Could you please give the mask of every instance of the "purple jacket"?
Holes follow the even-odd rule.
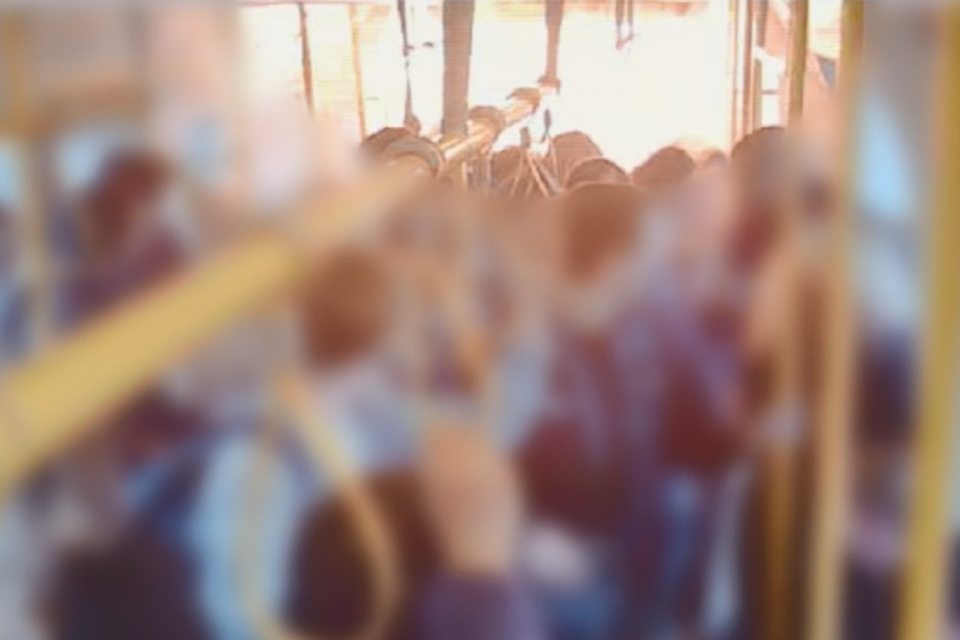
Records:
[[[528,593],[518,581],[507,579],[475,578],[446,574],[434,581],[426,591],[424,603],[424,637],[428,640],[545,640],[546,634]]]

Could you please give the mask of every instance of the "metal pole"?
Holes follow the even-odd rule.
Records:
[[[844,537],[849,495],[854,334],[852,254],[855,225],[853,189],[856,134],[855,124],[859,93],[863,35],[864,0],[845,0],[843,6],[839,87],[846,139],[839,205],[832,221],[829,251],[829,276],[825,282],[826,296],[823,366],[816,432],[814,436],[815,467],[813,527],[811,537],[807,600],[810,618],[806,631],[808,640],[837,640],[840,636],[841,613],[843,605],[843,581]]]
[[[730,116],[730,148],[734,146],[741,136],[738,115],[739,100],[740,40],[740,0],[730,0],[729,12],[730,20],[730,87],[731,91]]]
[[[750,123],[751,130],[756,129],[763,125],[762,97],[764,92],[764,83],[763,64],[754,53],[753,68],[753,83],[751,96]],[[754,38],[755,46],[751,50],[755,52],[757,48],[764,51],[766,43],[769,9],[769,0],[757,0],[754,31]]]
[[[744,0],[745,4],[744,21],[743,81],[742,86],[740,122],[741,120],[741,134],[746,135],[752,131],[753,125],[754,84],[755,80],[754,73],[755,69],[754,62],[754,42],[755,0]]]
[[[264,303],[295,285],[315,256],[348,235],[380,218],[392,202],[427,182],[432,174],[425,161],[406,155],[391,162],[355,188],[326,203],[303,206],[283,228],[262,230],[197,267],[137,296],[7,374],[0,386],[0,497],[17,481],[85,434],[96,429],[101,420],[147,388],[171,366],[236,321],[256,312]],[[500,132],[491,122],[472,121],[469,134],[439,145],[446,165],[457,164],[490,145]],[[506,125],[513,125],[537,110],[533,96],[515,98],[502,110]]]
[[[803,114],[808,52],[809,30],[809,0],[794,0],[792,4],[791,21],[791,41],[789,77],[789,96],[788,123],[791,128],[795,128],[801,124]]]
[[[301,50],[302,79],[305,99],[308,109],[311,114],[315,114],[315,106],[312,61],[306,8],[303,2],[297,3],[299,22],[299,31]]]
[[[364,79],[362,68],[362,50],[361,46],[356,4],[351,3],[349,6],[349,16],[351,24],[351,39],[354,75],[357,106],[360,134],[361,139],[366,138],[368,129],[367,127],[364,91]]]
[[[445,0],[443,6],[444,48],[444,68],[442,133],[445,138],[466,134],[469,93],[473,26],[475,11],[475,0]]]
[[[547,28],[547,42],[545,71],[542,80],[544,84],[555,87],[559,84],[558,68],[560,40],[564,11],[565,0],[544,0],[545,20]]]
[[[766,459],[767,537],[769,542],[766,575],[768,604],[765,608],[766,638],[788,638],[795,626],[797,612],[791,592],[794,577],[799,569],[794,552],[796,540],[794,536],[797,482],[797,457],[796,425],[786,424],[779,430],[782,436],[772,443]],[[800,305],[800,239],[802,221],[800,175],[801,170],[796,153],[790,153],[783,212],[786,235],[783,249],[785,262],[784,297],[783,332],[778,346],[774,419],[792,422],[802,419],[800,379],[803,368],[801,345],[802,329],[798,321]],[[791,15],[791,39],[789,77],[789,112],[788,127],[793,135],[797,134],[802,125],[808,34],[809,9],[808,0],[793,0]]]
[[[957,360],[960,329],[960,290],[956,277],[960,269],[960,182],[956,179],[960,168],[960,13],[960,7],[950,4],[942,8],[942,50],[936,119],[940,145],[937,159],[932,208],[928,222],[928,265],[919,402],[919,423],[913,468],[914,480],[908,528],[907,561],[902,593],[898,637],[902,640],[918,640],[941,637],[943,633],[945,592],[948,582],[948,493],[952,478],[952,439],[955,423]]]

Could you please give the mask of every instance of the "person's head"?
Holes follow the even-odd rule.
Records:
[[[782,182],[785,177],[785,167],[789,146],[789,137],[785,128],[777,126],[769,126],[757,130],[743,137],[735,146],[731,154],[731,166],[741,208],[756,210],[768,210],[778,207],[785,191]]]
[[[367,136],[361,143],[359,149],[362,158],[366,161],[372,162],[377,160],[386,150],[390,145],[399,140],[405,139],[417,135],[407,127],[385,127]]]
[[[601,157],[594,157],[579,161],[569,172],[564,185],[564,189],[570,190],[582,185],[592,183],[600,183],[624,185],[631,185],[631,179],[624,170],[611,160]]]
[[[714,148],[697,155],[697,170],[686,181],[685,188],[676,194],[670,214],[678,224],[678,242],[677,253],[680,260],[691,264],[699,262],[709,268],[722,255],[732,233],[733,201],[728,157],[722,152]]]
[[[698,158],[698,166],[700,170],[704,171],[721,170],[725,170],[729,168],[730,160],[726,153],[719,149],[715,148],[710,148],[703,151]]]
[[[122,251],[124,247],[145,223],[152,221],[158,214],[157,209],[170,182],[170,170],[165,161],[153,154],[140,150],[127,150],[119,152],[107,160],[87,196],[82,224],[85,234],[88,257],[93,259],[108,258]]]
[[[82,268],[69,279],[65,290],[64,311],[69,322],[79,322],[117,303],[128,296],[150,286],[184,265],[187,255],[183,238],[164,214],[165,196],[171,181],[170,169],[162,159],[143,151],[127,151],[115,155],[108,160],[84,202],[80,228],[84,244]]]
[[[652,261],[671,265],[671,268],[694,263],[690,259],[699,243],[699,233],[704,212],[702,199],[693,179],[697,171],[697,165],[689,153],[678,146],[668,146],[657,151],[641,164],[633,169],[631,176],[634,186],[646,193],[650,200],[653,214],[651,231],[646,251]]]
[[[371,250],[352,246],[335,250],[323,259],[308,280],[302,293],[300,318],[308,361],[311,367],[324,370],[332,370],[348,365],[376,348],[383,341],[388,326],[391,300],[389,277],[380,255]]]
[[[640,238],[644,201],[643,195],[631,186],[602,184],[587,184],[579,187],[561,197],[556,204],[560,228],[559,273],[565,312],[574,323],[586,329],[601,329],[617,315],[628,298],[629,289],[635,285],[634,259]]]
[[[590,136],[580,131],[570,131],[555,136],[552,140],[551,151],[555,159],[557,170],[557,177],[561,184],[565,184],[569,172],[580,162],[589,158],[602,157],[603,152]]]
[[[758,267],[770,253],[779,246],[785,229],[784,218],[788,212],[790,191],[795,189],[801,230],[805,237],[819,235],[833,207],[833,188],[810,149],[803,140],[791,136],[781,127],[765,127],[746,136],[735,146],[731,158],[731,166],[736,214],[734,237],[732,241],[732,256],[736,264],[749,271]]]
[[[668,194],[682,185],[693,175],[697,168],[696,163],[688,152],[677,146],[668,146],[657,151],[632,171],[632,180],[635,187],[642,190],[654,198],[659,198]]]
[[[731,243],[731,258],[737,266],[748,271],[756,270],[773,248],[780,233],[779,209],[784,192],[782,164],[785,160],[787,141],[787,131],[781,127],[765,127],[747,135],[736,144],[731,155],[731,174],[734,190],[736,214],[736,228]]]

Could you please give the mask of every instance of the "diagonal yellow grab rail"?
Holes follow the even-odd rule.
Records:
[[[956,397],[960,332],[960,288],[956,277],[960,267],[960,88],[960,5],[949,3],[940,9],[943,29],[938,89],[939,94],[935,119],[939,144],[931,213],[927,221],[927,279],[921,367],[920,372],[918,430],[914,447],[913,481],[908,526],[908,542],[903,587],[900,594],[899,640],[922,640],[945,637],[949,555],[949,492],[952,488]]]
[[[99,422],[150,385],[171,366],[236,321],[257,310],[272,297],[287,291],[306,270],[307,259],[377,219],[389,204],[427,183],[433,174],[425,161],[409,155],[388,162],[355,188],[325,204],[307,207],[293,215],[290,228],[262,230],[204,263],[141,294],[54,345],[0,379],[0,495],[76,439],[97,428]],[[470,123],[469,132],[439,145],[446,165],[456,164],[493,143],[500,132],[497,123],[479,119]],[[537,111],[540,92],[519,93],[501,111],[504,125],[511,126]]]

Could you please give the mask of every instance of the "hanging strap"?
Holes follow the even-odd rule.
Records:
[[[414,113],[413,106],[411,69],[411,62],[412,46],[410,42],[409,31],[407,7],[406,0],[397,0],[397,6],[401,30],[403,51],[405,79],[404,125],[411,129],[417,121]]]
[[[634,34],[634,0],[616,0],[616,28],[617,36],[616,47],[619,51],[624,48],[626,44],[633,40]],[[627,26],[627,30],[625,34],[623,28],[625,21]]]

